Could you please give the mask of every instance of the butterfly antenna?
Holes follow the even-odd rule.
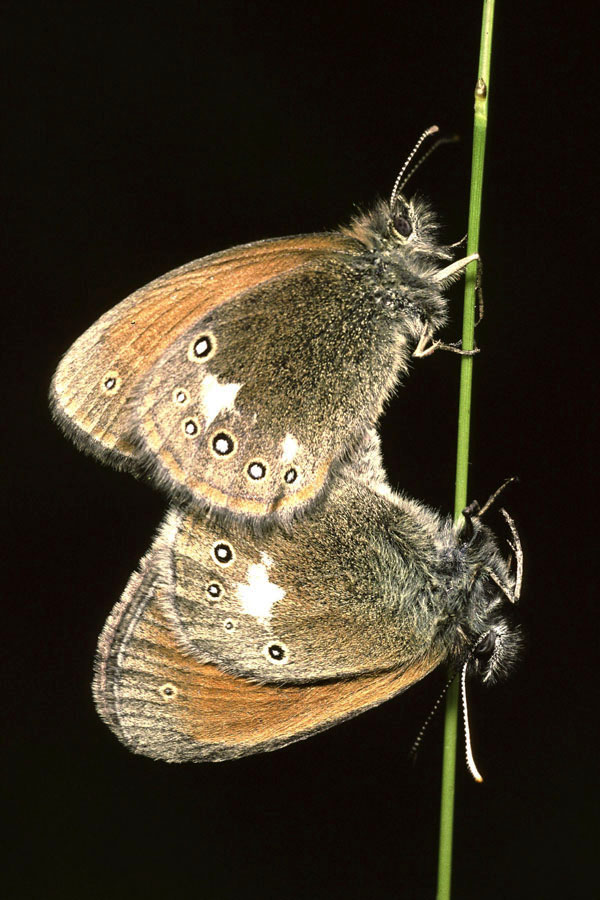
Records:
[[[461,677],[461,692],[463,711],[466,759],[467,766],[474,780],[481,783],[483,779],[475,763],[472,751],[468,713],[466,685],[466,678],[469,659],[463,665]]]
[[[511,483],[519,480],[517,476],[511,476],[504,481],[500,486],[488,499],[482,508],[477,500],[472,501],[466,508],[462,510],[462,514],[464,521],[464,525],[461,530],[464,532],[464,540],[468,543],[474,535],[473,518],[480,519],[493,504],[498,497],[506,488]],[[520,543],[517,535],[517,541],[520,548]]]
[[[451,676],[445,685],[420,729],[416,738],[412,746],[409,754],[414,760],[416,757],[418,749],[422,741],[425,731],[433,718],[442,700],[446,694],[449,688],[456,678],[456,673]]]
[[[398,188],[398,192],[402,192],[403,189],[416,172],[431,155],[436,150],[441,146],[445,144],[458,142],[460,139],[457,134],[449,137],[440,137],[435,142],[414,164],[406,173]]]
[[[439,127],[434,125],[429,128],[422,133],[405,162],[394,184],[390,199],[390,207],[393,208],[397,194],[408,178],[403,181],[404,176],[411,163],[422,144],[427,138],[434,134],[438,133]]]
[[[497,586],[511,603],[516,603],[518,599],[514,592],[512,594],[505,585],[500,581],[492,570],[487,567],[483,570],[487,575]]]
[[[511,476],[505,480],[495,492],[491,495],[483,506],[476,513],[477,517],[481,518],[485,513],[493,504],[500,495],[507,487],[510,483],[518,481],[518,476]]]
[[[514,544],[510,541],[507,541],[514,555],[516,563],[516,570],[514,592],[514,602],[516,603],[520,598],[523,574],[523,554],[521,541],[515,524],[512,518],[504,508],[500,508],[500,512],[503,516],[509,527],[513,538]]]

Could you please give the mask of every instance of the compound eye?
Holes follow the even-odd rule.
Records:
[[[481,661],[484,661],[488,659],[493,655],[496,645],[497,637],[495,631],[491,630],[480,640],[474,651],[474,655]]]
[[[409,213],[408,207],[400,201],[398,201],[396,209],[393,214],[392,220],[395,231],[401,236],[405,238],[409,237],[413,231],[413,227]]]
[[[408,218],[400,216],[395,218],[394,222],[394,226],[396,230],[401,236],[406,237],[410,236],[412,232],[412,226]]]

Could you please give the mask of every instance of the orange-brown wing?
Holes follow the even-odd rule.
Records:
[[[99,641],[93,690],[98,713],[119,739],[134,752],[171,762],[198,761],[218,761],[276,749],[330,727],[388,699],[424,677],[435,665],[428,661],[403,672],[395,671],[307,685],[264,685],[223,673],[215,664],[203,664],[182,652],[160,607],[161,580],[148,558],[142,562],[141,571],[133,575],[122,597],[108,619]]]
[[[50,395],[53,412],[69,436],[84,449],[120,467],[135,468],[137,451],[133,441],[132,398],[136,389],[171,343],[192,327],[194,322],[238,294],[288,271],[301,267],[323,255],[348,246],[349,239],[333,232],[262,241],[237,247],[196,261],[168,273],[135,292],[103,316],[75,342],[62,359],[53,378]]]

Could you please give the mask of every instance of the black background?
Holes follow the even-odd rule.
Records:
[[[413,184],[435,199],[451,241],[465,233],[473,96],[480,27],[478,4],[245,4],[186,3],[9,5],[3,36],[9,88],[3,204],[10,256],[5,276],[6,337],[3,415],[8,446],[5,577],[4,694],[9,758],[2,771],[16,845],[4,870],[18,877],[8,896],[178,896],[183,890],[198,898],[434,897],[442,720],[435,722],[414,768],[407,752],[444,679],[441,672],[399,698],[338,728],[278,752],[220,765],[170,766],[128,754],[96,717],[89,688],[96,637],[129,575],[148,546],[166,503],[161,494],[78,453],[53,425],[46,408],[47,385],[61,354],[99,315],[136,288],[182,262],[251,239],[332,228],[389,188],[420,130],[434,122],[464,140],[437,152]],[[595,95],[584,65],[595,29],[576,7],[497,4],[482,234],[486,315],[477,335],[483,354],[476,360],[470,496],[484,499],[507,475],[519,473],[522,483],[504,500],[520,525],[527,557],[522,613],[528,648],[513,680],[493,690],[472,689],[472,736],[485,783],[474,785],[459,758],[454,881],[456,898],[587,896],[595,844],[597,647],[595,522],[590,427],[597,414],[584,389],[595,380],[593,249],[590,233],[596,213],[587,182],[598,145],[589,121]],[[459,361],[447,353],[416,363],[409,381],[392,403],[381,427],[391,482],[446,512],[452,504]],[[453,292],[450,340],[459,336],[461,288]]]

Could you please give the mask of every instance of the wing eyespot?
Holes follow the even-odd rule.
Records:
[[[119,374],[116,370],[109,370],[104,376],[101,381],[101,390],[106,394],[116,394],[119,390],[122,384],[122,380]]]
[[[207,585],[206,589],[206,593],[209,599],[209,601],[213,602],[222,595],[223,591],[223,587],[220,583],[216,581],[212,581]]]
[[[217,344],[214,335],[210,333],[204,333],[193,338],[188,347],[188,351],[187,355],[189,360],[196,363],[202,363],[206,362],[213,357],[216,351]]]
[[[168,702],[172,700],[176,697],[178,692],[176,686],[171,683],[165,683],[159,687],[159,693],[164,701]]]
[[[266,477],[268,469],[267,463],[259,459],[255,459],[248,463],[246,470],[247,477],[252,481],[258,481],[262,480]]]
[[[210,448],[213,455],[219,459],[234,455],[237,450],[237,442],[235,437],[228,432],[221,430],[212,435],[210,442]]]
[[[281,642],[277,641],[270,644],[265,647],[263,652],[269,662],[275,664],[282,665],[288,662],[289,656],[287,646]]]
[[[189,402],[190,398],[188,393],[185,389],[181,388],[176,388],[172,393],[172,400],[176,405],[181,406],[186,406]]]
[[[200,430],[200,426],[197,418],[193,417],[190,417],[183,420],[182,425],[182,429],[186,437],[190,438],[194,438],[198,435]]]
[[[222,567],[226,567],[232,564],[235,559],[235,553],[231,544],[226,541],[222,540],[214,543],[212,549],[212,555],[215,562]]]

